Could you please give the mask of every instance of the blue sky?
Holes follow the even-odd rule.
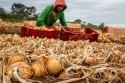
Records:
[[[87,23],[89,22],[94,24],[98,24],[97,25],[103,22],[104,23],[107,25],[111,26],[120,27],[125,27],[125,0],[66,0],[67,5],[68,7],[65,12],[66,20],[69,21],[73,21],[78,18],[82,20],[82,21],[86,21]],[[14,3],[21,3],[27,6],[35,6],[37,10],[37,12],[41,12],[47,5],[52,4],[53,4],[55,0],[0,0],[0,7],[3,7],[5,10],[10,11],[11,5]]]

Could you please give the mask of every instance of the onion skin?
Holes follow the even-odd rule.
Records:
[[[115,50],[115,52],[114,50],[115,54],[121,56],[123,53],[119,50]]]
[[[17,62],[25,61],[25,57],[23,56],[17,55],[13,55],[9,57],[8,61],[9,65],[14,63]]]
[[[120,73],[119,76],[121,79],[125,81],[125,73]]]
[[[33,62],[38,56],[37,54],[32,54],[30,57],[30,58]]]
[[[64,71],[59,74],[59,78],[65,79],[64,78],[66,79],[68,76],[68,74]]]
[[[37,59],[39,63],[46,63],[47,59],[46,57],[42,56]]]
[[[29,79],[32,75],[32,69],[31,68],[27,63],[23,62],[17,62],[12,64],[8,67],[7,67],[6,71],[6,75],[10,76],[11,78],[13,71],[13,70],[16,66],[17,67],[19,68],[18,73],[21,78],[25,79]]]
[[[60,58],[60,62],[61,62],[63,67],[66,68],[69,66],[69,65],[65,58],[61,59]]]
[[[44,65],[39,63],[33,63],[35,64],[31,64],[33,65],[31,66],[33,71],[35,75],[35,76],[39,77],[44,76],[46,76],[46,72],[44,68]]]
[[[125,74],[124,69],[119,69],[118,72],[119,72],[118,75],[124,82],[125,80]]]
[[[48,59],[46,63],[46,68],[49,74],[53,75],[57,75],[63,70],[62,63],[61,65],[60,61],[53,57],[52,57],[48,58]]]

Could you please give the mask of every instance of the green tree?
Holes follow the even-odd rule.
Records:
[[[38,14],[34,14],[27,19],[29,20],[37,20],[38,16]]]
[[[26,7],[27,12],[26,10],[25,14],[26,12],[26,16],[31,16],[35,15],[36,9],[33,5],[32,7]]]
[[[92,25],[93,24],[89,23],[88,22],[87,27],[92,27]]]
[[[89,23],[85,26],[88,27],[95,29],[98,29],[98,26],[91,23]]]
[[[19,20],[23,19],[21,20],[25,19],[23,18],[27,19],[31,17],[34,17],[36,10],[36,8],[34,6],[28,7],[23,4],[19,3],[14,3],[11,8],[12,12],[12,14],[16,17],[18,18],[16,19],[22,18]]]
[[[98,26],[98,29],[102,30],[102,29],[105,25],[106,24],[102,23]]]
[[[5,19],[6,17],[6,12],[4,8],[0,8],[0,19]]]
[[[14,3],[11,8],[12,12],[12,14],[16,15],[25,16],[25,12],[27,11],[26,6],[20,3]]]
[[[83,21],[81,19],[77,19],[73,22],[76,23],[81,23]]]
[[[81,24],[82,29],[83,28],[87,27],[86,26],[86,21],[82,21],[84,22]]]

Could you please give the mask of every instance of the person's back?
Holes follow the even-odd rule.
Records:
[[[39,26],[47,26],[45,27],[51,26],[59,19],[62,25],[63,26],[67,26],[66,20],[65,19],[64,12],[63,12],[67,7],[65,3],[65,0],[56,0],[55,3],[48,6],[42,11],[37,20],[36,25]]]

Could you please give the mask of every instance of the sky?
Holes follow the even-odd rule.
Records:
[[[103,23],[108,26],[119,27],[125,27],[125,0],[66,0],[67,8],[65,11],[65,16],[67,21],[73,21],[77,19],[81,19],[82,21],[86,21],[86,23],[87,23],[91,22],[90,23],[99,25],[99,24]],[[54,0],[0,0],[0,7],[4,8],[7,11],[11,11],[10,9],[13,3],[21,3],[25,5],[26,6],[35,6],[37,10],[36,12],[39,13],[44,9],[47,5],[52,4],[56,1]]]

